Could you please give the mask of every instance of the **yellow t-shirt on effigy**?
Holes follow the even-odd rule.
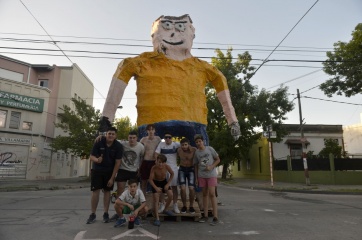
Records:
[[[126,58],[120,63],[114,76],[128,84],[129,80],[134,77],[137,84],[137,103],[138,117],[137,122],[138,126],[171,120],[190,121],[207,125],[207,112],[205,90],[206,85],[209,81],[213,86],[217,93],[224,90],[228,89],[227,82],[224,76],[218,69],[206,62],[194,57],[189,58],[182,61],[178,61],[167,58],[163,53],[151,52],[147,52],[133,58]]]

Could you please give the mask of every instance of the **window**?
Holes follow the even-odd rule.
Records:
[[[39,86],[48,88],[48,80],[46,79],[39,79],[38,84],[39,82]]]
[[[7,112],[8,111],[0,110],[0,128],[4,128],[6,124],[6,120]]]
[[[11,112],[10,121],[9,129],[10,128],[15,129],[19,129],[21,114],[20,112]]]
[[[290,153],[291,159],[300,159],[298,160],[302,159],[302,145],[300,144],[291,144],[290,147]]]
[[[22,128],[23,130],[27,130],[31,131],[32,130],[32,126],[33,124],[34,123],[30,122],[23,121]]]

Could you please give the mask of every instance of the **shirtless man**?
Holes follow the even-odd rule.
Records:
[[[161,137],[155,136],[155,128],[153,124],[149,124],[146,129],[147,131],[148,136],[142,138],[140,141],[144,146],[145,147],[144,156],[143,160],[140,167],[141,183],[141,188],[144,194],[146,194],[147,189],[147,185],[151,169],[155,164],[155,151],[158,145],[161,141]]]
[[[181,190],[181,197],[183,205],[182,210],[181,208],[181,213],[186,213],[187,209],[186,204],[186,181],[189,189],[189,212],[194,215],[195,211],[193,205],[195,197],[195,175],[194,168],[193,159],[196,149],[196,148],[191,146],[190,141],[186,138],[184,138],[180,141],[181,147],[177,149],[177,159],[180,161],[178,173],[178,179]]]
[[[173,194],[170,185],[172,180],[174,176],[174,173],[169,165],[166,164],[167,159],[165,155],[159,154],[156,161],[156,165],[152,167],[149,178],[149,181],[152,187],[153,197],[153,207],[156,220],[155,219],[154,226],[160,226],[160,223],[158,210],[158,206],[160,194],[167,193],[168,198],[163,213],[170,216],[174,215],[172,212],[167,210],[173,198]],[[170,175],[167,181],[166,178],[167,172]]]

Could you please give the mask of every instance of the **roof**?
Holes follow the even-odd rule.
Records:
[[[292,144],[302,144],[302,143],[301,139],[287,139],[284,143],[289,145]],[[307,139],[304,143],[307,145],[311,144],[310,143]]]
[[[303,132],[306,133],[341,133],[342,135],[343,131],[342,125],[332,125],[314,124],[304,124],[303,127]],[[282,128],[289,132],[300,132],[300,124],[282,124]]]

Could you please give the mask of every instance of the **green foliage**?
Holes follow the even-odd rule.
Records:
[[[60,123],[55,123],[55,126],[62,129],[69,136],[57,136],[53,141],[51,145],[54,151],[62,150],[73,154],[79,156],[89,156],[97,131],[101,115],[99,110],[95,110],[92,106],[88,105],[84,100],[72,98],[71,100],[74,104],[74,111],[71,107],[64,105],[62,109],[64,113],[59,114],[60,118]]]
[[[249,80],[255,70],[254,67],[250,66],[251,56],[248,52],[242,54],[238,54],[237,60],[233,62],[232,51],[230,47],[225,54],[219,49],[216,50],[217,57],[212,58],[212,64],[222,72],[227,80],[233,105],[241,128],[241,137],[236,141],[233,140],[222,109],[221,105],[218,100],[215,90],[208,85],[206,90],[208,113],[208,123],[207,130],[210,140],[210,145],[216,149],[220,157],[223,168],[222,178],[226,178],[228,166],[236,160],[247,159],[248,154],[253,144],[255,144],[260,137],[260,128],[266,130],[267,126],[272,125],[274,131],[277,131],[278,138],[273,141],[280,141],[282,137],[286,134],[280,127],[287,113],[293,110],[294,105],[288,100],[286,87],[281,87],[274,92],[269,92],[263,89],[259,93],[257,86],[253,86]]]
[[[323,158],[329,158],[329,154],[332,153],[334,157],[339,158],[344,157],[346,156],[346,152],[343,151],[342,146],[339,146],[337,141],[334,140],[336,139],[326,139],[324,143],[325,147],[319,152],[319,156]]]
[[[332,52],[328,51],[327,54],[328,59],[323,63],[324,67],[324,73],[333,76],[319,87],[329,98],[334,94],[341,95],[344,93],[346,97],[349,97],[357,94],[362,93],[362,23],[359,23],[356,27],[352,34],[352,38],[349,43],[343,42],[338,42],[334,44],[334,51]]]
[[[129,117],[127,115],[126,117],[117,119],[115,119],[114,125],[117,129],[117,139],[122,140],[127,140],[128,138],[129,132],[134,130],[137,131],[138,131],[137,125],[136,124],[132,125],[132,124]]]

